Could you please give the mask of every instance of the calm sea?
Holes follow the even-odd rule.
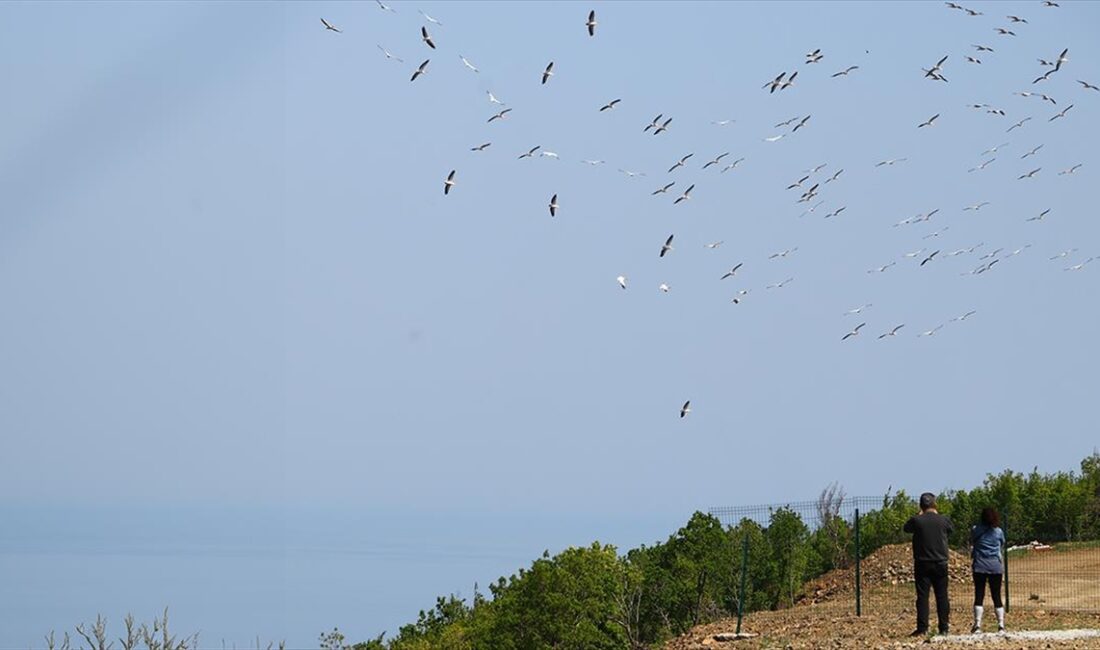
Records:
[[[477,581],[485,593],[487,584],[526,565],[543,552],[600,541],[626,548],[663,539],[686,521],[689,513],[679,516],[566,515],[375,512],[310,509],[90,508],[37,508],[0,506],[0,649],[44,648],[45,633],[71,631],[76,624],[104,614],[115,638],[127,611],[146,621],[168,606],[170,627],[184,635],[199,631],[201,648],[253,648],[284,639],[290,648],[314,648],[319,634],[338,625],[351,641],[363,640],[415,620],[418,610],[432,606],[436,596],[454,593],[469,598]]]

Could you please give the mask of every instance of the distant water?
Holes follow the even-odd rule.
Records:
[[[470,597],[476,580],[484,593],[489,583],[526,565],[542,553],[597,540],[626,548],[663,539],[686,521],[688,516],[541,515],[381,512],[273,509],[29,508],[0,506],[0,650],[44,648],[43,636],[53,629],[59,634],[102,613],[116,637],[127,611],[146,621],[168,606],[170,627],[183,634],[199,631],[201,647],[215,649],[266,647],[268,641],[286,640],[289,648],[316,648],[318,634],[337,625],[354,642],[415,620],[418,610],[432,606],[436,596],[452,593]]]

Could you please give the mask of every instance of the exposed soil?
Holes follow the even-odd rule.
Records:
[[[911,553],[907,544],[883,548],[863,561],[863,616],[855,617],[852,569],[833,571],[810,584],[802,601],[790,609],[753,613],[745,617],[741,631],[757,635],[752,638],[725,642],[715,641],[715,635],[736,631],[736,619],[728,619],[701,626],[665,645],[664,650],[718,650],[740,648],[822,649],[829,648],[913,648],[929,643],[931,639],[912,639],[907,636],[915,627],[915,606],[912,582]],[[1055,552],[1045,555],[1031,553],[1010,562],[1011,602],[1006,626],[1012,631],[1100,629],[1100,550],[1090,549],[1081,551]],[[966,635],[972,622],[972,588],[968,558],[956,553],[949,560],[952,632],[963,636],[936,639],[935,647],[948,649],[982,647],[1013,649],[1049,648],[1062,649],[1100,649],[1100,638],[1064,639],[988,634],[977,637]],[[997,625],[987,596],[984,631],[994,632]],[[1093,611],[1068,611],[1061,608],[1091,604]],[[933,604],[932,625],[935,629],[935,608]]]

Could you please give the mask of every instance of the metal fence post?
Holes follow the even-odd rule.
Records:
[[[743,538],[741,568],[741,574],[738,603],[737,624],[736,634],[741,634],[747,578],[749,543],[749,537],[747,529]]]
[[[855,510],[855,576],[856,614],[859,618],[862,612],[861,607],[861,548],[860,525],[860,512],[857,507]]]
[[[1005,611],[1008,612],[1010,603],[1009,590],[1009,562],[1008,558],[1007,525],[1006,520],[1002,517],[1002,532],[1005,536],[1003,554],[1003,565],[1004,601]]]

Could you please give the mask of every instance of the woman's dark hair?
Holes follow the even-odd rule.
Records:
[[[987,526],[996,528],[1000,526],[1000,516],[996,508],[990,506],[983,509],[981,513],[981,522]]]

